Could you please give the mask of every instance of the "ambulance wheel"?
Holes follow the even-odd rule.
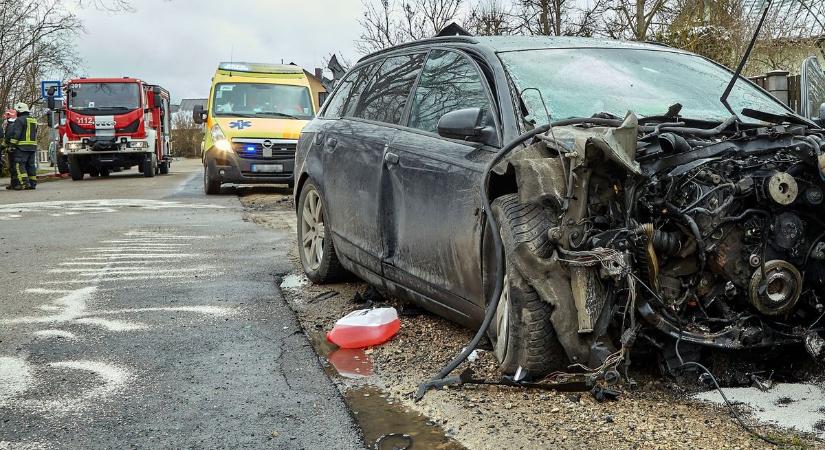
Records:
[[[159,166],[159,170],[160,174],[165,175],[169,173],[170,169],[170,162],[168,161],[163,161]]]
[[[221,187],[221,183],[219,179],[215,179],[211,176],[210,176],[208,168],[205,165],[204,170],[204,190],[205,194],[210,195],[215,195],[220,194]]]
[[[149,154],[144,158],[143,163],[143,173],[144,177],[154,177],[156,173],[157,165],[157,160],[155,154]]]
[[[70,157],[68,160],[68,167],[69,173],[73,181],[78,181],[83,180],[84,176],[83,168],[80,164],[79,160],[75,157]]]

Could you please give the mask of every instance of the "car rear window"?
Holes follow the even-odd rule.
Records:
[[[359,118],[393,124],[400,124],[410,91],[422,68],[425,53],[413,54],[388,57],[381,65],[376,76],[371,81],[361,95],[358,103],[352,115]]]
[[[370,64],[352,70],[340,81],[340,85],[327,105],[323,114],[323,118],[336,119],[350,115],[354,110],[360,95],[363,91],[375,70],[377,64]]]

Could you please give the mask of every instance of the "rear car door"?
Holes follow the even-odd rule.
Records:
[[[422,53],[389,57],[367,70],[354,79],[350,100],[343,108],[342,117],[326,130],[323,145],[324,188],[329,217],[337,249],[357,263],[376,274],[381,274],[381,259],[383,251],[383,240],[380,222],[382,162],[386,148],[398,131],[395,126],[400,123],[410,90],[421,69],[424,57]]]
[[[396,136],[385,156],[385,169],[389,187],[383,200],[386,243],[384,263],[385,276],[406,286],[412,286],[427,297],[442,303],[433,307],[457,320],[464,321],[483,304],[481,260],[482,216],[480,208],[479,186],[484,165],[493,154],[493,147],[441,137],[437,133],[437,122],[444,113],[464,108],[478,107],[486,110],[489,124],[495,126],[496,118],[488,86],[476,63],[464,54],[451,50],[432,50],[428,57],[413,96],[406,128]]]

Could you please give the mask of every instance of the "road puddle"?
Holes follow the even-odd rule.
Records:
[[[384,449],[418,449],[459,450],[465,448],[446,435],[444,429],[423,416],[406,409],[400,404],[392,400],[380,389],[370,386],[349,387],[344,393],[345,400],[363,433],[366,445],[370,448]],[[326,358],[325,370],[330,377],[341,377],[349,379],[366,379],[373,374],[373,364],[370,356],[365,349],[342,349],[327,341],[323,331],[308,332],[308,336],[317,354]]]
[[[366,444],[381,450],[398,448],[415,449],[459,450],[465,448],[446,436],[443,429],[426,418],[404,409],[401,405],[387,399],[385,394],[381,390],[371,387],[350,388],[345,394],[346,400],[362,430]]]

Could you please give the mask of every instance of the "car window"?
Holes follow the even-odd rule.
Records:
[[[390,57],[385,60],[372,80],[362,94],[356,107],[352,114],[355,117],[394,124],[400,124],[410,91],[423,65],[424,54],[415,54]]]
[[[345,116],[347,110],[352,111],[357,101],[359,96],[376,67],[373,63],[353,70],[340,80],[338,88],[324,110],[323,117],[331,119],[337,119]]]
[[[465,108],[479,107],[490,113],[492,107],[480,74],[474,65],[467,58],[460,54],[452,51],[434,50],[430,54],[425,65],[418,85],[416,89],[409,120],[410,127],[432,132],[437,132],[438,121],[445,113]],[[492,116],[488,114],[488,118],[492,120]]]

